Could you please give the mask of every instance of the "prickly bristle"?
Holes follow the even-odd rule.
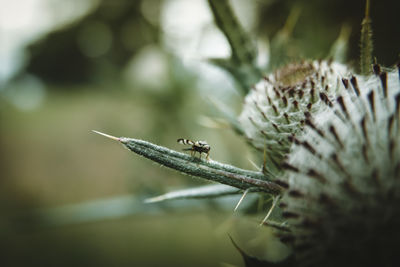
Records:
[[[251,141],[252,145],[260,150],[267,149],[267,153],[269,157],[268,163],[275,165],[276,169],[281,169],[280,165],[284,157],[288,153],[291,143],[288,137],[301,131],[305,125],[310,123],[306,118],[304,113],[307,112],[314,115],[328,109],[336,98],[335,96],[343,90],[342,78],[349,76],[349,70],[343,65],[337,63],[324,61],[312,61],[295,64],[290,64],[278,70],[258,83],[245,99],[245,103],[241,114],[239,120],[245,130],[246,137]]]
[[[345,90],[335,89],[340,93],[324,111],[310,114],[305,123],[304,132],[296,137],[287,160],[282,166],[287,172],[287,190],[282,199],[283,216],[291,227],[290,237],[285,231],[281,233],[282,240],[293,246],[294,252],[298,261],[310,266],[395,266],[397,262],[397,255],[400,232],[397,227],[400,223],[400,124],[399,104],[400,100],[400,86],[398,69],[388,73],[375,66],[375,74],[368,77],[354,76],[344,77],[351,83],[344,82],[340,84]]]

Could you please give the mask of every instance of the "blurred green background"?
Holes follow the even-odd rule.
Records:
[[[230,197],[217,201],[174,201],[162,204],[143,204],[143,199],[174,190],[205,183],[158,166],[125,150],[119,145],[90,132],[94,129],[118,136],[136,137],[179,150],[178,137],[209,141],[212,159],[254,170],[248,159],[260,162],[242,140],[220,119],[222,115],[215,104],[220,102],[238,115],[243,98],[234,81],[227,73],[207,63],[207,58],[226,57],[230,51],[226,40],[213,23],[207,2],[202,0],[150,0],[144,1],[68,0],[2,0],[0,12],[0,244],[1,266],[243,266],[242,260],[228,238],[229,233],[247,251],[263,258],[278,259],[286,252],[271,235],[271,230],[256,227],[265,212],[248,218],[232,212],[238,197]],[[364,1],[310,1],[239,0],[231,2],[245,29],[260,40],[260,66],[266,68],[269,56],[267,48],[291,14],[299,14],[291,34],[287,52],[290,58],[325,58],[344,25],[349,29],[348,63],[357,68],[359,32],[364,10]],[[397,21],[398,1],[372,1],[371,11],[374,35],[375,55],[380,63],[390,66],[397,61],[400,50],[400,29]]]

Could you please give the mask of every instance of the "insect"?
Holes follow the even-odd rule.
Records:
[[[207,161],[209,157],[210,145],[205,141],[192,141],[187,139],[179,138],[181,139],[177,139],[177,142],[181,144],[187,145],[191,145],[193,147],[184,149],[182,150],[187,151],[191,151],[191,155],[193,156],[197,153],[195,152],[199,152],[201,158],[202,153],[204,153],[208,156],[206,156]]]

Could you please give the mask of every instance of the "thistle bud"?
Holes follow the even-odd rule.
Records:
[[[302,134],[296,137],[287,160],[282,165],[286,170],[288,188],[284,194],[280,204],[283,209],[283,216],[290,226],[291,232],[280,233],[281,240],[292,245],[297,262],[301,262],[305,266],[395,266],[397,261],[398,245],[400,241],[400,232],[398,228],[400,221],[400,93],[399,75],[398,70],[389,72],[381,71],[367,77],[349,75],[335,90],[335,97],[329,94],[331,104],[315,112],[310,112]]]
[[[283,159],[288,152],[292,141],[292,137],[301,132],[307,121],[309,115],[315,115],[321,113],[330,108],[336,96],[345,90],[341,80],[351,72],[343,65],[338,63],[325,61],[308,61],[299,63],[290,64],[278,70],[274,73],[266,77],[254,86],[245,99],[243,110],[239,118],[241,124],[250,143],[255,147],[260,150],[266,149],[270,163],[279,170]]]

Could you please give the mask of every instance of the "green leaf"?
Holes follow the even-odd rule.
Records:
[[[295,266],[294,263],[293,257],[290,257],[280,262],[275,263],[260,259],[247,253],[237,245],[231,236],[229,236],[235,248],[239,251],[242,256],[243,259],[246,267],[290,267]]]
[[[245,32],[237,20],[235,15],[232,10],[228,0],[209,0],[208,2],[211,8],[214,18],[216,24],[226,37],[231,47],[232,51],[232,60],[238,63],[251,65],[255,62],[257,55],[257,50],[251,39]]]
[[[291,11],[289,15],[283,28],[275,35],[271,41],[270,48],[270,59],[268,67],[268,71],[273,71],[279,67],[287,63],[292,60],[288,53],[292,40],[291,36],[294,28],[300,15],[301,11],[301,7],[294,7]]]
[[[252,64],[242,63],[237,63],[236,61],[229,59],[215,58],[211,58],[207,60],[213,64],[228,71],[234,78],[237,84],[242,88],[243,92],[247,93],[251,87],[255,84],[260,80],[262,76],[260,71],[255,68]]]
[[[144,202],[149,203],[159,202],[167,200],[183,199],[206,198],[210,198],[223,196],[227,195],[238,194],[241,190],[234,187],[229,186],[220,184],[213,184],[209,185],[191,188],[169,192],[165,194],[155,197],[146,199]]]
[[[254,85],[262,76],[261,71],[256,67],[257,51],[257,47],[255,42],[243,29],[237,20],[235,15],[232,10],[228,0],[208,0],[211,9],[214,17],[214,20],[219,29],[223,32],[229,43],[231,48],[231,58],[227,60],[217,59],[210,60],[211,62],[231,73],[241,87],[244,93],[247,93],[253,84]]]
[[[329,55],[330,58],[337,62],[345,63],[347,58],[348,48],[348,44],[351,31],[350,26],[346,25],[343,25],[340,32],[339,36],[331,47]]]
[[[369,16],[370,4],[370,0],[366,0],[366,5],[365,16],[362,22],[361,36],[360,45],[360,70],[362,75],[367,75],[371,73],[372,71],[372,67],[371,69],[372,63],[373,44],[372,39],[372,24],[371,20]]]
[[[244,131],[241,124],[239,122],[237,118],[237,115],[226,105],[222,102],[216,98],[212,97],[209,97],[208,100],[211,103],[227,122],[234,131],[240,135],[244,135]]]
[[[132,195],[123,195],[115,197],[100,199],[84,202],[59,206],[50,208],[45,208],[36,210],[31,214],[27,214],[38,220],[39,223],[44,226],[56,226],[77,224],[119,218],[140,213],[153,213],[159,211],[159,207],[154,206],[150,207],[143,205],[142,200]]]
[[[206,160],[190,156],[186,154],[179,152],[141,140],[137,139],[122,137],[115,137],[97,131],[93,131],[96,133],[117,141],[133,152],[137,154],[157,162],[162,165],[176,170],[182,173],[216,182],[245,190],[249,188],[256,191],[268,193],[275,195],[281,194],[282,190],[282,187],[272,181],[273,175],[267,172],[263,173],[241,169],[227,164],[223,164],[212,160]]]

